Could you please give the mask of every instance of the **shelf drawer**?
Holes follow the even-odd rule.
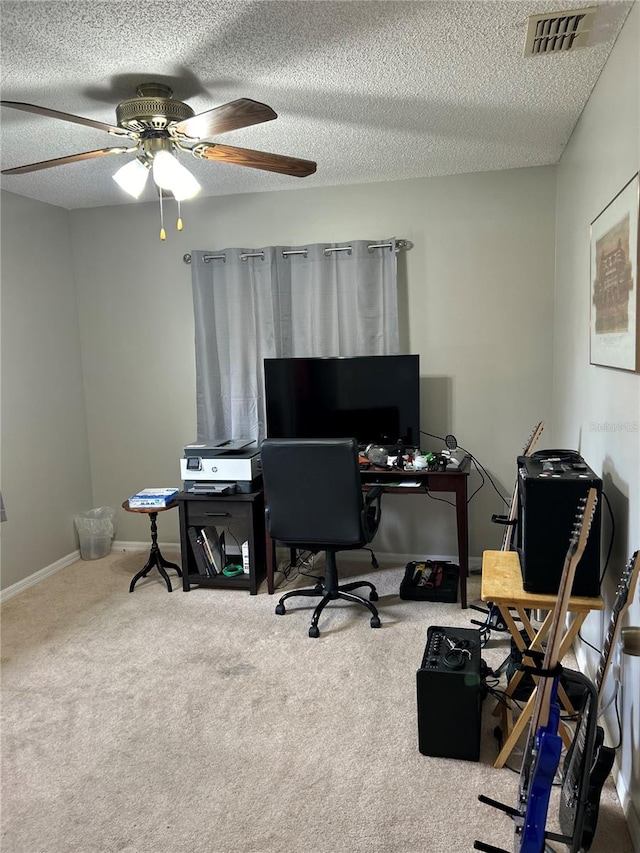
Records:
[[[223,525],[228,521],[235,519],[242,519],[251,518],[252,508],[250,504],[235,503],[222,501],[198,501],[187,505],[187,525]]]

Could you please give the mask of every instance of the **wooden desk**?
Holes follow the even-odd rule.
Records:
[[[443,471],[403,471],[371,467],[362,471],[361,475],[364,489],[370,488],[375,485],[383,485],[385,493],[412,495],[424,495],[430,492],[451,492],[455,497],[457,535],[460,576],[461,606],[467,609],[468,545],[467,487],[470,466],[468,457],[459,469]],[[267,531],[266,538],[267,585],[269,594],[274,594],[275,546]],[[396,486],[392,484],[403,480],[419,481],[419,485],[412,487]]]
[[[524,591],[518,554],[514,551],[485,551],[483,555],[482,568],[481,597],[483,601],[494,603],[498,607],[516,645],[521,652],[529,648],[542,650],[542,644],[550,629],[557,600],[555,595],[531,593]],[[514,724],[512,715],[513,707],[509,700],[524,674],[519,671],[509,681],[505,693],[506,702],[499,702],[494,711],[495,716],[503,712],[507,738],[494,764],[495,767],[502,767],[522,734],[533,712],[535,689]],[[604,603],[601,597],[571,596],[568,608],[574,616],[562,639],[559,656],[561,661],[567,652],[589,612],[604,609]],[[528,610],[547,610],[547,616],[538,631],[534,629],[527,615]],[[525,641],[510,609],[515,610],[529,639],[529,645]],[[559,694],[562,704],[569,713],[573,712],[566,694],[560,687]],[[562,731],[566,746],[570,739],[568,732]]]

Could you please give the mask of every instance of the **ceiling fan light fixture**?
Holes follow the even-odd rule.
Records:
[[[294,177],[305,177],[316,172],[316,163],[294,157],[206,142],[202,139],[276,119],[277,115],[271,107],[248,98],[240,98],[196,115],[189,105],[173,99],[171,89],[161,82],[140,83],[136,90],[136,96],[116,105],[116,125],[28,103],[1,99],[0,106],[45,116],[104,131],[119,137],[126,137],[135,147],[108,147],[2,170],[2,174],[20,174],[109,155],[136,152],[135,158],[111,176],[125,192],[137,200],[141,197],[150,170],[159,193],[161,222],[161,240],[167,239],[163,224],[163,192],[171,194],[178,204],[177,230],[182,231],[181,202],[195,196],[201,188],[194,175],[179,162],[176,152],[182,151],[204,161],[220,161],[240,166],[274,172]]]
[[[112,177],[121,188],[135,199],[139,198],[145,186],[148,175],[148,167],[143,164],[137,157],[119,169]]]
[[[154,155],[152,168],[154,182],[162,189],[170,191],[176,199],[180,201],[191,198],[197,194],[201,189],[200,185],[193,175],[180,163],[174,155],[165,150],[160,150]]]

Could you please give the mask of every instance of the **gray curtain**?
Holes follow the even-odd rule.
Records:
[[[395,354],[399,351],[395,238],[297,247],[235,248],[192,252],[191,259],[195,326],[198,440],[225,438],[262,440],[265,436],[263,359],[269,357],[345,356]]]

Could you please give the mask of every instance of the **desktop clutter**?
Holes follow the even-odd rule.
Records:
[[[364,450],[360,458],[361,469],[371,465],[380,468],[410,471],[419,471],[423,470],[436,471],[455,470],[460,467],[467,455],[461,451],[454,436],[447,436],[445,440],[447,448],[437,453],[424,452],[419,448],[405,447],[400,440],[393,446],[370,444]]]
[[[438,453],[428,452],[424,453],[418,448],[404,447],[400,440],[392,447],[381,445],[369,444],[360,457],[360,470],[374,470],[413,472],[458,470],[467,455],[461,455],[454,435],[445,438],[446,449]],[[410,561],[405,568],[405,573],[400,585],[399,595],[402,600],[436,601],[452,603],[457,601],[460,567],[449,561],[425,560],[423,561]]]

